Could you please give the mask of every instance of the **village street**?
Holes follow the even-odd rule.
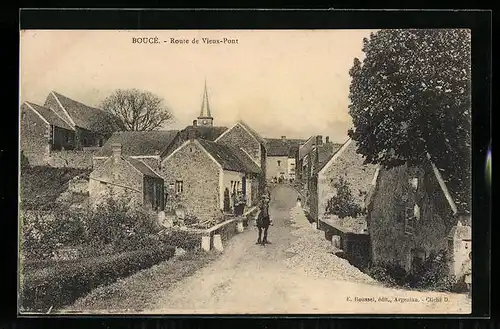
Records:
[[[409,291],[387,288],[376,282],[345,261],[333,255],[325,248],[323,256],[317,255],[317,263],[326,257],[333,263],[318,264],[336,270],[330,277],[312,275],[310,271],[304,271],[300,264],[287,265],[287,261],[296,254],[286,250],[301,238],[293,232],[302,232],[311,238],[301,239],[315,244],[328,243],[323,237],[322,232],[311,228],[301,209],[296,208],[297,192],[288,186],[278,186],[272,191],[270,211],[274,224],[269,230],[269,241],[273,243],[266,246],[256,245],[257,231],[254,227],[249,227],[247,231],[232,238],[225,246],[224,254],[216,261],[162,293],[163,297],[150,309],[146,313],[178,314],[183,313],[213,314],[246,313],[252,314],[307,313],[441,313],[470,313],[470,304],[465,296],[458,294]],[[315,262],[315,257],[308,257],[308,261]],[[310,248],[303,243],[299,248]]]

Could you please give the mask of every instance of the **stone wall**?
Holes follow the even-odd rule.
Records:
[[[193,141],[185,145],[175,153],[166,158],[162,162],[162,166],[161,175],[164,179],[168,194],[169,204],[173,203],[183,205],[186,209],[188,213],[192,213],[200,219],[200,221],[213,219],[221,213],[220,206],[219,167],[208,155],[199,144]],[[176,186],[176,181],[182,181],[183,189],[181,193],[177,194],[175,190]]]
[[[76,168],[89,169],[93,168],[93,157],[97,150],[63,150],[59,151],[52,151],[46,160],[46,164],[53,167],[64,168],[62,167]]]

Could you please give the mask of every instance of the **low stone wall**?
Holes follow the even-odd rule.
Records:
[[[86,150],[74,150],[52,151],[47,159],[47,164],[53,167],[63,168],[64,167],[74,168],[91,169],[93,166],[93,162],[92,160],[94,155],[97,151],[97,149],[90,149]]]

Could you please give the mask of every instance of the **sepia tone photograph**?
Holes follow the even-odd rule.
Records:
[[[472,314],[471,120],[471,31],[462,29],[389,29],[377,30],[21,30],[20,35],[18,312],[22,315],[160,314]]]

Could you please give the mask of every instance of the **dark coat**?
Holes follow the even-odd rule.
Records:
[[[262,205],[261,205],[259,214],[258,215],[256,223],[258,227],[265,228],[265,227],[269,227],[270,223],[269,208],[268,210],[269,205],[266,203]]]

